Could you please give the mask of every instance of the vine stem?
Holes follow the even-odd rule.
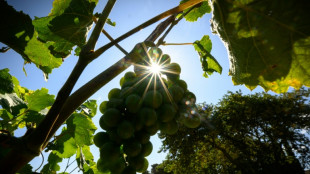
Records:
[[[96,58],[100,56],[101,54],[114,45],[119,42],[131,35],[152,24],[168,16],[179,13],[202,2],[206,0],[190,0],[180,5],[162,13],[156,16],[142,24],[126,33],[121,36],[117,38],[113,41],[103,46],[94,52],[93,56],[95,56],[92,58]]]
[[[106,32],[103,28],[101,32],[112,42],[114,41],[113,37],[108,34],[110,33]],[[128,55],[128,52],[122,47],[117,43],[114,45],[122,52],[126,55]],[[96,24],[97,22],[97,18],[93,17],[93,20]]]
[[[193,43],[161,43],[163,44],[159,44],[164,46],[173,45],[193,45]]]
[[[191,7],[187,12],[182,14],[177,20],[172,23],[172,24],[163,35],[158,41],[156,45],[157,47],[163,44],[164,42],[165,44],[164,40],[169,33],[175,25],[176,25],[189,13],[197,6],[201,4],[196,4],[196,5]]]

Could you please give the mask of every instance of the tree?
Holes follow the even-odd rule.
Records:
[[[169,173],[164,171],[164,169],[161,165],[157,164],[153,164],[151,170],[151,174],[169,174]]]
[[[194,21],[206,13],[211,13],[211,5],[214,10],[213,24],[214,28],[228,44],[232,66],[231,72],[235,84],[244,84],[253,89],[259,84],[267,90],[279,92],[287,91],[289,85],[298,88],[304,85],[309,86],[309,73],[308,50],[310,30],[306,22],[308,18],[307,10],[309,3],[305,1],[292,1],[279,7],[280,1],[273,1],[268,8],[264,7],[265,1],[256,2],[218,1],[211,3],[201,0],[181,1],[180,5],[153,18],[115,39],[111,38],[103,29],[105,23],[114,24],[108,17],[115,3],[115,0],[109,0],[100,14],[92,14],[97,4],[97,0],[77,0],[55,1],[50,14],[45,17],[32,19],[22,12],[18,12],[4,1],[0,0],[0,14],[3,18],[0,36],[0,41],[8,46],[1,49],[2,53],[11,48],[22,56],[26,63],[33,63],[44,72],[46,80],[53,69],[59,67],[67,56],[71,54],[72,49],[76,47],[75,54],[79,56],[77,64],[69,77],[54,99],[53,95],[48,94],[47,89],[32,91],[20,86],[17,79],[9,74],[9,69],[3,69],[0,74],[1,80],[0,94],[1,106],[1,167],[2,173],[14,173],[26,166],[25,170],[32,168],[27,163],[37,156],[44,150],[53,150],[49,156],[47,165],[43,168],[43,172],[54,172],[60,169],[57,162],[76,154],[78,164],[84,172],[97,172],[95,162],[89,150],[89,146],[93,143],[93,133],[96,128],[91,119],[96,113],[96,103],[92,100],[88,100],[90,96],[131,65],[141,60],[145,53],[143,45],[151,47],[158,38],[157,46],[168,44],[164,40],[166,36],[175,25],[183,18],[189,21]],[[73,88],[86,66],[114,45],[124,52],[126,56],[78,89],[73,92]],[[222,68],[211,54],[212,43],[208,36],[203,36],[201,40],[192,43],[200,56],[203,70],[206,77],[214,72],[221,73]],[[143,43],[138,43],[129,53],[120,47],[117,43],[144,28],[166,17],[169,17],[160,24]],[[94,51],[95,46],[101,31],[112,41]],[[18,138],[13,136],[15,130],[19,127],[27,127],[29,131],[23,136]],[[87,41],[88,31],[94,22],[96,24]],[[270,36],[268,30],[272,31],[275,27],[281,30]],[[283,42],[283,35],[291,37],[290,42]],[[54,137],[55,132],[65,124],[60,134]],[[241,44],[246,50],[238,50]],[[291,12],[283,16],[282,11]],[[271,42],[259,42],[265,39]],[[249,61],[249,56],[254,58]],[[275,48],[276,52],[269,48]]]
[[[240,92],[234,93],[230,92],[215,106],[211,106],[204,104],[200,106],[200,112],[204,115],[205,121],[197,129],[191,129],[184,127],[175,135],[168,135],[162,134],[163,142],[163,150],[169,151],[168,158],[163,164],[165,169],[174,173],[183,173],[184,171],[196,173],[299,173],[304,173],[304,169],[309,168],[309,144],[310,140],[308,135],[302,132],[309,132],[309,114],[310,114],[308,97],[310,90],[301,90],[288,93],[278,96],[274,96],[264,93],[260,93],[253,95],[244,95]]]

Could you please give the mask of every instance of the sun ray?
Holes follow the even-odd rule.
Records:
[[[136,66],[142,69],[142,71],[141,76],[145,76],[142,78],[132,86],[129,90],[134,90],[132,89],[143,81],[148,77],[151,76],[148,83],[144,90],[142,97],[142,101],[143,100],[146,94],[149,89],[152,82],[153,80],[154,82],[154,90],[156,91],[157,84],[158,86],[157,79],[158,78],[171,104],[175,107],[178,105],[174,102],[173,98],[163,80],[162,76],[166,74],[167,73],[174,74],[178,74],[178,73],[168,69],[168,65],[167,64],[168,59],[161,62],[162,60],[163,55],[161,53],[159,57],[158,58],[154,57],[156,58],[151,57],[146,47],[143,43],[142,46],[147,56],[145,57],[148,57],[143,60],[143,64],[134,64],[134,66]]]
[[[142,100],[143,100],[147,92],[152,80],[154,76],[154,74],[152,74],[152,76],[147,85],[147,87],[146,87],[142,96]]]
[[[164,82],[162,78],[159,78],[162,85],[166,94],[167,94],[168,98],[172,105],[173,103],[174,107],[176,107],[176,103],[174,102],[170,93]]]

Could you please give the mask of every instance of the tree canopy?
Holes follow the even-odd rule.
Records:
[[[308,137],[310,120],[309,90],[300,90],[281,95],[273,96],[266,93],[260,93],[253,95],[244,95],[240,92],[233,93],[229,92],[216,106],[201,104],[199,112],[203,116],[204,120],[198,128],[192,129],[184,127],[180,128],[178,134],[172,135],[160,134],[163,141],[162,149],[169,152],[166,160],[161,164],[167,171],[171,171],[176,174],[185,172],[196,173],[283,173],[304,173],[304,168],[309,168],[310,160],[310,138]]]

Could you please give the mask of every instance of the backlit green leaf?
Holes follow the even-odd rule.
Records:
[[[198,18],[201,18],[204,14],[209,13],[211,12],[211,8],[206,0],[205,2],[201,2],[203,3],[201,4],[197,7],[196,7],[189,12],[184,18],[188,21],[190,22],[194,22],[198,20]],[[183,0],[179,3],[184,3],[190,0]],[[188,9],[183,12],[185,13],[190,9]]]
[[[46,174],[56,173],[56,172],[60,170],[60,166],[57,164],[60,162],[62,162],[62,158],[57,155],[54,153],[50,153],[48,159],[48,163],[45,165],[44,166],[42,170],[41,169],[41,173]]]
[[[61,58],[57,58],[53,56],[50,52],[49,48],[51,43],[44,43],[37,40],[38,33],[34,29],[31,18],[27,15],[22,12],[17,12],[13,7],[8,5],[5,1],[0,1],[0,7],[1,25],[0,42],[4,43],[22,56],[26,63],[30,63],[32,62],[45,73],[46,77],[50,72],[51,74],[52,69],[60,66],[62,62]]]
[[[31,110],[36,111],[40,111],[45,108],[52,105],[54,101],[54,95],[52,95],[48,94],[48,89],[44,88],[37,90],[33,93],[27,96],[26,97],[26,101],[28,104],[28,108]]]
[[[92,139],[93,139],[93,135],[95,131],[97,128],[96,127],[90,118],[85,115],[76,113],[77,114],[72,114],[68,120],[67,121],[68,131],[72,132],[72,133],[77,145],[80,146],[89,145],[93,144]]]
[[[258,85],[262,86],[265,90],[271,90],[277,92],[286,92],[290,86],[295,88],[299,88],[303,85],[310,86],[310,27],[309,22],[310,14],[308,11],[310,4],[307,0],[289,0],[284,3],[280,0],[258,0],[238,1],[218,0],[214,1],[213,26],[214,31],[218,33],[226,44],[229,52],[229,57],[231,65],[230,74],[235,85],[244,84],[249,88],[253,89]]]
[[[71,135],[71,132],[65,129],[63,129],[62,133],[58,136],[54,146],[51,148],[55,154],[61,158],[68,158],[72,156],[76,153],[78,148],[74,139]]]
[[[36,18],[33,22],[36,30],[39,34],[39,39],[45,42],[51,43],[49,47],[51,53],[57,57],[67,57],[71,53],[73,46],[77,45],[77,46],[81,47],[85,44],[86,40],[87,33],[92,24],[93,11],[97,3],[97,0],[55,0],[53,3],[53,8],[49,16],[40,18]]]
[[[23,108],[27,107],[25,102],[16,95],[16,93],[7,93],[5,94],[0,94],[0,104],[1,106],[12,114],[14,115],[18,114],[20,109]]]
[[[212,43],[208,35],[206,35],[199,41],[195,41],[194,43],[194,47],[195,49],[198,53],[200,57],[201,65],[202,63],[202,68],[204,72],[204,77],[206,77],[206,78],[214,72],[222,73],[222,68],[215,58],[211,55]]]
[[[13,92],[14,87],[13,82],[12,76],[9,73],[9,69],[4,69],[0,70],[0,94],[9,93]]]
[[[97,105],[96,100],[89,100],[87,101],[81,105],[81,107],[82,113],[86,115],[91,117],[91,118],[96,115],[97,109]]]

